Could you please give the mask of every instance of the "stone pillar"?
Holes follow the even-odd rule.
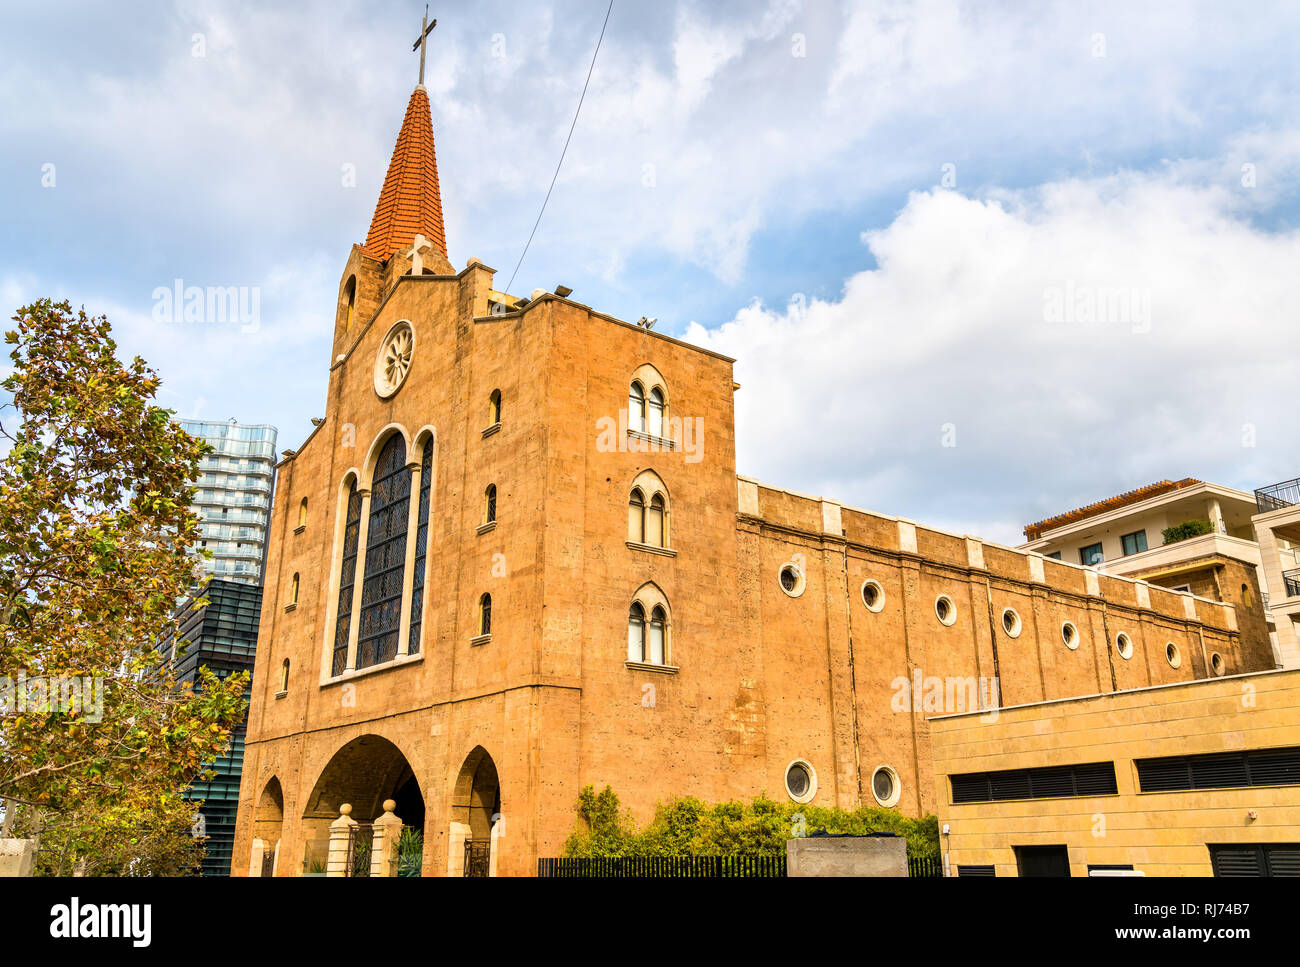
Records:
[[[0,840],[0,877],[28,877],[33,875],[37,846],[37,840],[25,839],[5,838]]]
[[[462,877],[464,873],[464,855],[465,841],[471,837],[471,830],[469,824],[453,821],[450,825],[448,841],[448,853],[447,876],[452,877]]]
[[[1212,527],[1212,532],[1216,534],[1226,534],[1226,525],[1222,513],[1220,504],[1217,498],[1211,498],[1207,504],[1207,515]]]
[[[254,839],[251,848],[249,870],[248,875],[251,877],[260,877],[262,874],[262,864],[266,849],[266,845],[264,841],[260,839]]]
[[[340,806],[340,816],[330,824],[329,846],[326,876],[331,877],[341,877],[347,875],[350,858],[348,851],[351,828],[357,825],[355,820],[351,819],[352,805],[345,803]]]
[[[394,813],[396,802],[390,798],[383,802],[384,814],[373,822],[373,832],[371,866],[371,877],[396,877],[398,866],[398,846],[402,829],[402,822]]]
[[[505,832],[505,825],[503,820],[499,819],[492,826],[489,841],[489,877],[496,877],[500,850],[500,842]]]

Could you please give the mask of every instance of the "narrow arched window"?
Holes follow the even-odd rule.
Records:
[[[490,415],[489,425],[495,425],[501,423],[502,407],[502,395],[500,390],[494,390],[489,397],[490,408],[489,417]]]
[[[646,653],[645,626],[645,610],[639,602],[633,602],[629,612],[628,625],[628,660],[635,662],[644,662]]]
[[[290,660],[287,658],[282,661],[280,680],[280,692],[286,692],[288,688],[290,665]]]
[[[645,543],[657,547],[667,547],[665,521],[666,523],[665,503],[663,495],[656,493],[651,499],[647,514]]]
[[[665,403],[662,391],[657,387],[651,390],[648,399],[648,427],[646,431],[651,435],[658,437],[664,437],[664,419]]]
[[[354,276],[349,279],[345,294],[346,303],[345,310],[345,318],[344,323],[345,333],[349,332],[353,323],[355,307],[356,291],[356,278]]]
[[[392,659],[397,655],[409,515],[411,472],[406,465],[406,446],[400,434],[394,433],[381,450],[373,474],[358,632],[356,665],[359,669]]]
[[[479,608],[479,632],[480,636],[486,636],[491,634],[492,610],[492,600],[490,594],[485,593],[480,597]]]
[[[644,390],[639,382],[633,381],[630,386],[629,394],[628,421],[629,429],[639,432],[645,432],[645,401]]]
[[[355,479],[351,482],[348,495],[339,582],[339,593],[334,644],[331,667],[331,676],[341,675],[346,667],[354,593],[354,585],[358,551],[362,498]]]
[[[639,488],[633,490],[630,497],[628,517],[629,525],[629,540],[636,543],[645,543],[645,505],[644,496]]]
[[[298,521],[298,526],[305,526],[307,521],[308,499],[304,497],[301,501],[299,506]]]
[[[288,605],[295,605],[298,603],[300,582],[300,577],[299,573],[294,573],[292,577]]]
[[[483,523],[492,523],[496,521],[497,507],[497,489],[495,485],[491,483],[486,489],[484,495],[484,508]]]
[[[410,627],[408,641],[408,654],[416,654],[420,652],[427,547],[428,541],[432,472],[433,442],[432,437],[425,442],[422,452],[416,534],[416,552],[413,564],[412,593],[410,608]]]
[[[657,606],[652,610],[649,628],[648,655],[646,659],[649,663],[661,665],[665,663],[666,615],[663,607]]]

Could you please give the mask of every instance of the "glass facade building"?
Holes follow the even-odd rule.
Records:
[[[177,635],[164,638],[158,646],[166,660],[173,662],[179,680],[195,682],[199,666],[206,666],[220,678],[246,670],[253,671],[262,599],[262,586],[212,578],[184,601],[177,613]],[[209,765],[215,776],[195,784],[188,792],[189,799],[201,802],[200,811],[207,840],[202,875],[229,875],[242,767],[246,723],[242,723],[234,730],[227,754]],[[207,607],[196,607],[196,600],[207,596]],[[177,649],[177,638],[183,643]]]
[[[212,551],[212,558],[201,562],[202,575],[245,583],[260,583],[266,554],[266,536],[274,476],[276,428],[265,425],[243,425],[234,421],[214,422],[182,419],[178,421],[184,430],[212,445],[213,451],[202,458],[194,509],[202,519],[201,532],[195,551]]]

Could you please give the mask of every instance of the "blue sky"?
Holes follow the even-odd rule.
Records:
[[[782,486],[1011,543],[1024,523],[1158,479],[1193,476],[1247,489],[1300,474],[1293,422],[1300,294],[1296,221],[1300,138],[1295,5],[1252,4],[1248,15],[1214,4],[704,3],[615,4],[585,106],[549,207],[512,291],[569,284],[576,299],[623,318],[658,316],[660,329],[737,357],[738,470]],[[350,244],[363,239],[416,71],[420,4],[226,2],[7,5],[0,13],[0,299],[7,308],[46,294],[109,313],[125,351],[142,353],[164,376],[163,402],[186,416],[277,424],[283,447],[296,446],[323,409],[335,291]],[[480,257],[509,279],[558,159],[605,9],[595,2],[440,3],[427,72],[452,262]],[[155,321],[153,291],[180,278],[188,285],[258,287],[259,326]],[[1104,306],[1092,319],[1051,315],[1060,301]]]

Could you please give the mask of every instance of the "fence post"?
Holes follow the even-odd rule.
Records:
[[[394,813],[396,802],[388,798],[383,804],[384,814],[373,822],[371,867],[370,876],[375,877],[397,877],[397,854],[402,825],[400,820]]]
[[[345,803],[339,806],[340,817],[330,824],[329,848],[327,864],[327,877],[342,877],[348,875],[351,858],[348,853],[348,847],[351,827],[357,825],[355,820],[351,819],[352,805]]]

